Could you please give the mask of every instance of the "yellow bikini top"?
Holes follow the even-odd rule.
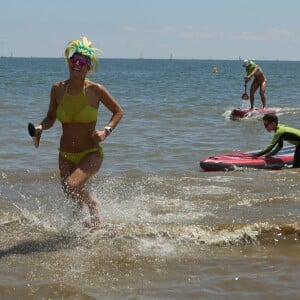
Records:
[[[70,95],[68,92],[68,85],[61,101],[57,106],[56,115],[57,119],[62,123],[89,123],[97,121],[98,111],[96,108],[90,105],[87,98],[85,94],[85,88],[80,94],[76,95]]]

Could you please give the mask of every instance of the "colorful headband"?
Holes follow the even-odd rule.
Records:
[[[68,42],[67,47],[65,50],[65,55],[66,59],[68,59],[71,51],[72,54],[77,53],[83,54],[82,55],[90,58],[91,66],[91,71],[97,70],[98,66],[98,58],[96,54],[97,52],[103,55],[103,51],[100,49],[94,48],[92,47],[92,43],[84,36],[83,38],[82,36],[82,41],[80,40],[72,40]]]

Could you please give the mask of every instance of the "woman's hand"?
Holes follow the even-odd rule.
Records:
[[[106,130],[95,130],[92,134],[92,136],[93,140],[97,143],[103,142],[106,138],[107,137],[107,133]]]
[[[42,133],[43,128],[42,130],[42,124],[38,124],[40,125],[36,125],[35,128],[35,136],[40,136]]]

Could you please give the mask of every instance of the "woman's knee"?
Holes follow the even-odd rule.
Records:
[[[64,193],[68,195],[69,196],[75,197],[79,197],[81,193],[82,188],[78,183],[77,181],[72,179],[71,177],[67,177],[66,179],[62,181],[62,186]]]

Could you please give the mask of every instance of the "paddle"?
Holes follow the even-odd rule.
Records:
[[[28,123],[28,132],[30,136],[31,136],[34,143],[34,145],[37,149],[39,147],[40,137],[41,139],[41,134],[39,131],[37,134],[34,124],[30,123]]]
[[[248,100],[249,98],[249,97],[246,90],[247,89],[247,85],[246,81],[244,85],[245,89],[244,92],[241,98],[244,100]]]

